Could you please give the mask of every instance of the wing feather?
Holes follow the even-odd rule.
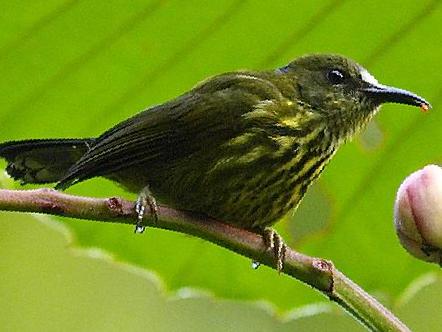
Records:
[[[254,110],[255,105],[263,101],[282,98],[280,91],[269,81],[248,73],[231,73],[218,76],[198,86],[191,91],[167,103],[153,107],[117,125],[98,137],[91,149],[71,168],[66,176],[57,184],[57,188],[63,189],[75,183],[92,177],[106,175],[128,167],[141,164],[147,167],[163,162],[181,158],[201,149],[208,149],[234,136],[243,129],[242,125],[241,116]]]

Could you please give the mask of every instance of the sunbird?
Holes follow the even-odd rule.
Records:
[[[285,247],[280,237],[269,228],[289,211],[297,208],[307,189],[321,173],[340,146],[367,125],[383,103],[391,102],[418,106],[425,110],[431,107],[426,100],[408,91],[380,84],[368,71],[354,61],[340,55],[314,54],[300,57],[277,70],[229,72],[208,78],[189,91],[176,98],[159,105],[151,107],[122,122],[95,138],[65,139],[36,139],[6,142],[0,145],[0,156],[7,160],[7,174],[23,183],[56,183],[55,189],[63,190],[78,182],[99,176],[115,181],[131,192],[139,193],[135,208],[138,214],[136,231],[144,230],[143,216],[147,207],[153,216],[157,217],[157,202],[179,209],[197,212],[222,221],[263,234],[269,250],[273,250],[278,270],[282,268]]]

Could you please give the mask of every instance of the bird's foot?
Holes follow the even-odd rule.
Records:
[[[134,232],[137,233],[144,233],[145,227],[143,220],[146,208],[149,207],[151,216],[153,217],[154,222],[158,222],[158,206],[156,201],[154,197],[147,186],[143,188],[138,197],[135,206],[135,210],[137,214],[137,221]]]
[[[276,267],[279,274],[283,269],[286,250],[286,246],[281,236],[274,230],[270,228],[264,229],[262,234],[266,247],[266,251],[272,251],[276,260]]]

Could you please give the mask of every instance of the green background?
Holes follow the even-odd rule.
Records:
[[[441,300],[442,278],[439,267],[415,260],[400,247],[392,225],[392,210],[396,189],[407,175],[429,163],[440,163],[442,159],[440,144],[442,138],[440,105],[442,100],[440,65],[442,58],[441,32],[442,6],[440,1],[391,0],[386,1],[124,1],[49,0],[4,2],[0,15],[0,140],[52,137],[87,137],[99,135],[104,130],[144,108],[177,96],[210,75],[237,69],[265,69],[279,66],[304,53],[331,52],[347,55],[363,65],[382,82],[416,92],[433,103],[433,110],[425,114],[404,105],[386,105],[364,133],[341,149],[294,215],[290,214],[276,226],[289,245],[302,252],[332,260],[338,268],[393,310],[415,331],[437,331],[442,324]],[[148,229],[144,235],[134,235],[131,227],[13,213],[0,213],[0,330],[79,330],[226,331],[323,331],[360,331],[359,325],[310,287],[265,267],[252,271],[249,260],[199,239],[161,230]],[[102,197],[114,195],[136,198],[106,180],[94,179],[68,189],[69,193]],[[3,188],[20,188],[3,174],[0,182]]]

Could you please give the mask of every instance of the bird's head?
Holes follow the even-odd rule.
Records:
[[[338,130],[349,129],[344,135],[349,136],[367,123],[376,112],[381,104],[389,102],[418,106],[424,109],[430,108],[430,104],[424,99],[408,91],[380,84],[368,71],[354,61],[339,55],[303,55],[278,71],[282,74],[286,74],[293,79],[297,96],[301,101],[310,105],[315,112],[328,119],[331,126],[336,126]]]

